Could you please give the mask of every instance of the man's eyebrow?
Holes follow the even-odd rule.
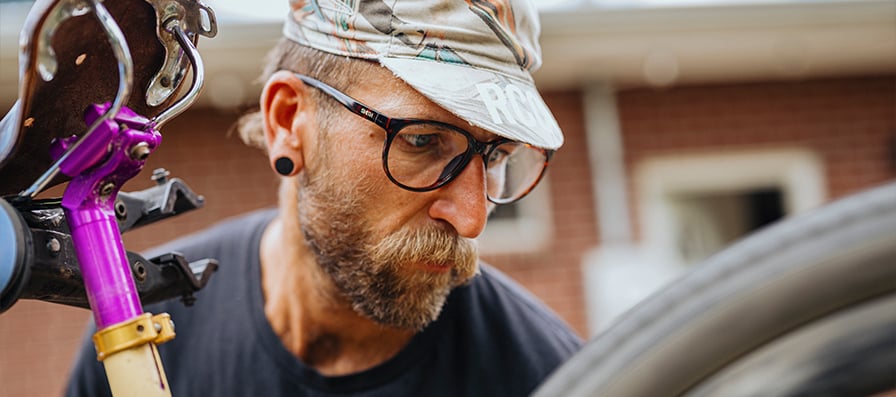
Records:
[[[450,125],[465,131],[481,142],[491,142],[497,140],[504,138],[503,137],[486,129],[477,126],[437,104],[435,109],[429,107],[419,103],[401,103],[392,104],[382,104],[372,107],[383,114],[390,117],[396,118],[434,121]]]
[[[463,129],[467,131],[477,139],[483,142],[490,142],[504,138],[499,135],[489,131],[475,126],[471,124],[467,123],[467,127]]]
[[[457,125],[457,123],[451,122],[447,122],[447,123],[463,130],[467,132],[471,135],[477,140],[481,142],[491,142],[502,138],[503,137],[480,127],[478,127],[465,120],[461,119],[462,125]]]

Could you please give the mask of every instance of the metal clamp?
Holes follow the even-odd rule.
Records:
[[[102,361],[106,358],[118,352],[148,343],[152,343],[156,345],[163,343],[175,337],[174,324],[168,313],[162,313],[154,316],[150,313],[146,313],[127,321],[113,325],[98,331],[93,335],[93,339],[97,353],[97,360]]]

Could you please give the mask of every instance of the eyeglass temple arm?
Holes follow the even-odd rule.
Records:
[[[364,104],[355,100],[336,89],[316,79],[297,73],[293,74],[306,84],[322,91],[351,111],[375,123],[388,131],[392,128],[390,126],[392,119]]]

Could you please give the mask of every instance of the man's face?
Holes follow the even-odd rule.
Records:
[[[477,272],[477,252],[474,240],[460,236],[450,222],[433,220],[428,209],[438,193],[424,194],[406,191],[390,183],[382,170],[380,155],[385,133],[376,126],[341,109],[324,127],[329,131],[320,135],[316,146],[314,164],[307,164],[299,179],[298,213],[303,234],[322,269],[331,277],[336,287],[351,303],[355,311],[382,324],[394,327],[419,330],[436,319],[451,289],[470,280]]]

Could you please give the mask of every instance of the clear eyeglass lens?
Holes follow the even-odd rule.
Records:
[[[437,184],[441,180],[449,176],[462,160],[467,150],[468,142],[465,136],[457,131],[442,125],[433,123],[421,123],[409,125],[400,130],[391,142],[388,153],[387,162],[387,167],[391,176],[400,183],[411,188],[427,188]]]
[[[499,203],[510,202],[519,198],[531,189],[540,177],[545,166],[546,158],[544,152],[528,145],[516,142],[506,142],[497,147],[490,153],[487,174],[488,193],[490,198]]]
[[[434,187],[457,173],[467,154],[469,143],[466,136],[454,129],[437,123],[420,123],[406,126],[400,130],[390,143],[386,163],[389,173],[397,182],[410,188],[423,189]],[[527,192],[538,180],[543,170],[546,159],[542,151],[524,144],[515,142],[506,142],[493,149],[488,155],[488,168],[486,172],[488,195],[494,201],[501,203],[514,201]]]

